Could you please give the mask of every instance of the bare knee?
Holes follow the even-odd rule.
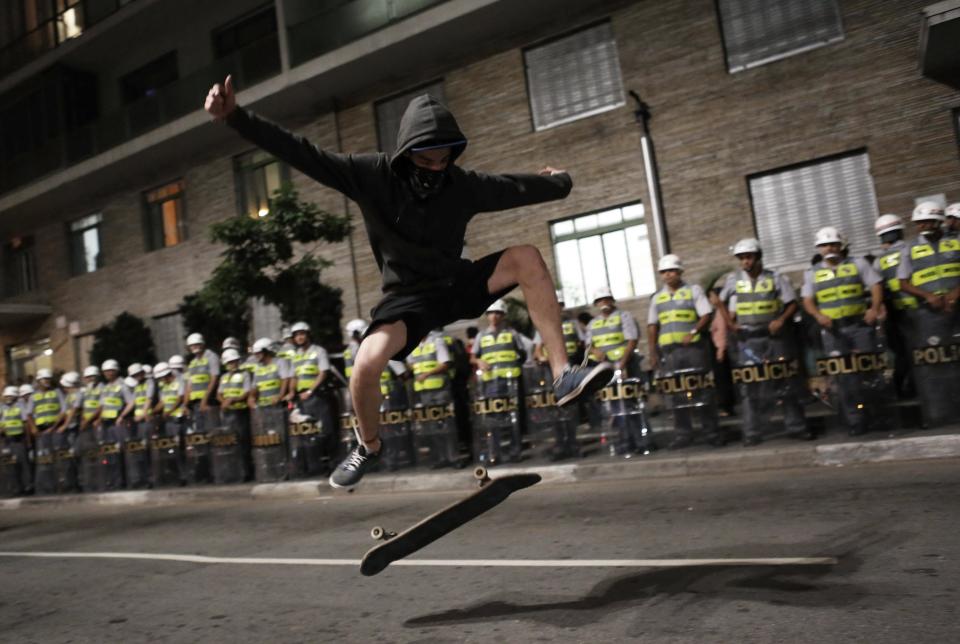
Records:
[[[351,375],[351,389],[354,385],[362,388],[375,385],[379,386],[380,376],[387,364],[389,357],[383,357],[372,354],[365,354],[361,353],[356,359]]]
[[[541,271],[545,269],[545,263],[539,249],[535,246],[526,244],[511,247],[505,252],[509,255],[511,263],[519,275],[533,271]]]

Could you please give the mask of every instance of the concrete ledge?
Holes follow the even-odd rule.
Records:
[[[693,452],[686,455],[682,452],[624,459],[599,458],[573,463],[502,467],[493,470],[493,476],[533,472],[540,474],[545,484],[566,484],[595,480],[666,478],[802,468],[853,465],[867,463],[960,457],[960,432],[934,435],[872,440],[861,440],[830,444],[798,443],[783,445]],[[330,487],[325,478],[318,480],[224,486],[205,486],[88,494],[28,497],[0,500],[0,509],[13,510],[24,507],[64,504],[80,504],[104,506],[128,506],[181,503],[195,501],[258,499],[306,499],[344,493]],[[467,490],[472,479],[470,467],[462,470],[438,472],[411,471],[398,474],[375,474],[368,476],[357,490],[359,494],[453,490]]]

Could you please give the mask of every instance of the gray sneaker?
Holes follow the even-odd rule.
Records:
[[[336,467],[329,479],[329,484],[335,488],[352,488],[359,482],[367,470],[377,463],[380,456],[380,452],[372,454],[368,452],[364,445],[360,444],[352,450],[350,454]]]
[[[589,396],[608,384],[614,375],[614,367],[610,362],[604,361],[591,367],[575,366],[567,366],[553,384],[554,391],[558,406],[563,406],[571,403],[583,396]]]

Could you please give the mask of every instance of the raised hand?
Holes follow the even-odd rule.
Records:
[[[215,120],[220,121],[224,120],[233,110],[236,106],[236,99],[231,75],[228,75],[223,84],[215,83],[208,93],[205,102],[205,110],[213,116]]]

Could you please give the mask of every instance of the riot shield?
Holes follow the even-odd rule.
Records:
[[[806,434],[808,429],[802,404],[802,382],[800,376],[800,367],[792,337],[785,329],[780,336],[771,336],[766,327],[744,327],[730,335],[729,352],[732,364],[731,376],[742,403],[741,416],[744,442],[749,443],[759,442],[764,437],[785,430],[788,434],[799,436]]]
[[[245,474],[243,447],[242,439],[248,427],[249,417],[245,410],[224,410],[222,414],[223,425],[209,431],[213,480],[215,484],[227,484],[244,482]]]
[[[914,377],[921,408],[921,413],[924,427],[935,427],[957,422],[960,417],[960,399],[951,393],[956,391],[960,378],[960,312],[948,313],[929,310],[925,307],[912,311],[908,340]]]
[[[693,416],[697,417],[700,423],[702,433],[707,440],[716,441],[720,439],[720,433],[715,400],[715,377],[710,367],[705,345],[699,343],[688,346],[679,346],[663,351],[660,367],[655,374],[654,386],[663,399],[665,406],[672,412],[675,434],[674,445],[679,446],[693,442]]]
[[[99,447],[97,439],[97,430],[93,427],[89,427],[78,434],[74,450],[77,456],[79,481],[81,490],[85,492],[98,491],[100,478],[100,466]]]
[[[184,478],[187,484],[208,483],[212,481],[211,470],[212,464],[211,460],[210,433],[222,425],[219,407],[208,407],[206,411],[201,411],[198,405],[192,411],[192,417],[186,424],[183,443],[184,447],[183,470]]]
[[[474,455],[478,463],[490,465],[498,464],[503,460],[502,455],[503,442],[507,443],[511,462],[521,461],[522,451],[522,441],[519,415],[521,411],[518,396],[519,384],[518,379],[507,377],[494,377],[487,380],[480,376],[475,384],[472,421],[474,449]]]
[[[304,417],[294,424],[308,424],[320,431],[314,433],[306,428],[309,433],[304,435],[304,439],[299,441],[302,445],[298,450],[299,456],[308,458],[310,471],[319,473],[325,470],[325,464],[337,458],[339,436],[338,427],[337,404],[332,392],[321,390],[306,400],[297,400],[297,408]],[[289,439],[293,445],[293,434],[289,434]],[[312,459],[317,460],[318,464],[314,465]]]
[[[37,494],[53,494],[57,492],[55,460],[54,432],[48,430],[41,433],[36,437],[34,454],[35,474],[34,489]]]
[[[655,448],[652,432],[646,412],[645,385],[641,378],[627,378],[618,370],[613,380],[595,395],[600,404],[604,421],[601,439],[601,448],[606,449],[611,456],[622,456],[628,458],[636,454],[650,454]]]
[[[75,428],[54,435],[55,459],[55,473],[57,484],[58,492],[72,492],[78,489],[77,455],[75,450],[77,438],[77,432]]]
[[[449,385],[441,389],[416,392],[414,407],[411,412],[413,429],[417,451],[420,456],[420,461],[434,468],[438,468],[459,465],[458,432],[453,398]]]
[[[345,387],[339,390],[340,402],[340,410],[338,434],[339,443],[337,460],[339,461],[346,457],[358,444],[357,430],[358,426],[356,417],[353,408],[351,396],[348,388]]]
[[[251,441],[255,480],[259,482],[277,482],[285,479],[287,468],[285,439],[286,412],[283,408],[275,406],[257,408],[252,411],[251,422]]]
[[[158,422],[149,443],[150,451],[151,478],[152,484],[157,487],[180,486],[182,482],[181,430],[183,426],[181,419],[173,418],[167,418]]]
[[[103,420],[95,432],[98,450],[99,463],[95,471],[95,477],[94,490],[99,491],[106,491],[119,490],[123,488],[122,438],[115,423]]]
[[[287,434],[287,458],[288,474],[291,479],[304,478],[320,475],[323,471],[323,439],[321,423],[312,419],[297,422],[293,417],[288,421]]]
[[[24,442],[7,440],[0,449],[0,496],[12,497],[21,494],[29,487],[29,466],[26,448]]]
[[[383,465],[390,471],[394,471],[400,468],[414,466],[416,462],[411,424],[411,410],[407,407],[389,408],[390,399],[386,399],[381,407],[380,422],[380,429],[383,446],[382,459]],[[405,397],[402,403],[406,403]]]
[[[127,489],[139,489],[149,487],[149,437],[152,432],[152,422],[144,420],[130,423],[118,429],[122,437],[123,450]]]
[[[835,411],[837,420],[852,435],[859,435],[871,430],[885,431],[899,426],[899,417],[893,403],[896,398],[892,382],[893,370],[881,333],[875,328],[858,321],[853,323],[833,325],[830,329],[821,329],[822,346],[815,362],[815,376],[826,386],[819,396],[827,405]]]

